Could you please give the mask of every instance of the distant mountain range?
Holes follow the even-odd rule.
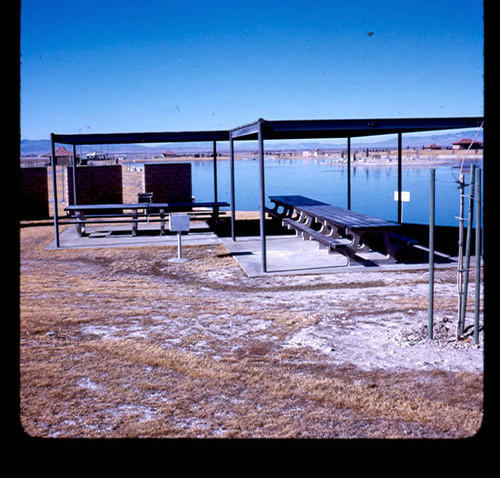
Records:
[[[167,151],[178,152],[188,152],[211,151],[212,147],[211,143],[191,143],[145,144],[127,144],[83,146],[81,150],[87,152],[95,151],[108,154],[129,153],[159,153]],[[445,148],[464,138],[474,138],[478,130],[473,129],[430,134],[403,134],[403,148],[410,147],[420,147],[434,143]],[[346,147],[346,140],[333,139],[331,140],[320,140],[280,142],[271,141],[266,143],[266,150],[303,150],[326,149],[342,149]],[[51,142],[47,139],[34,140],[26,139],[21,139],[20,150],[21,156],[38,156],[51,152]],[[376,137],[353,138],[351,144],[353,148],[397,148],[397,137],[394,135],[381,141]],[[236,150],[241,151],[257,151],[257,141],[245,141],[238,144]],[[227,152],[230,148],[226,141],[217,146],[219,151]],[[483,141],[483,131],[481,130],[477,137],[477,141]],[[71,150],[71,146],[66,146],[66,149]]]

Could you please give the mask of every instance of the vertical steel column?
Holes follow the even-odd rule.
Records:
[[[479,344],[479,320],[480,298],[480,278],[481,256],[481,203],[481,169],[476,169],[476,183],[475,206],[475,295],[474,318],[474,344]]]
[[[56,248],[60,247],[59,235],[58,220],[58,203],[57,192],[56,169],[56,163],[55,148],[54,135],[55,134],[51,133],[51,160],[52,172],[53,194],[54,223],[55,235],[55,244]]]
[[[459,214],[459,225],[458,256],[458,275],[457,279],[458,293],[458,314],[457,337],[459,334],[463,296],[463,274],[464,270],[463,261],[464,252],[463,248],[464,244],[464,215],[465,181],[464,174],[461,173],[458,181],[460,193]]]
[[[217,151],[216,142],[214,139],[213,144],[213,159],[214,157],[213,166],[214,187],[214,202],[218,202],[218,195],[217,174]]]
[[[265,224],[265,175],[264,152],[264,143],[262,121],[259,121],[258,128],[258,140],[259,148],[258,146],[259,162],[259,175],[260,197],[260,227],[261,249],[262,260],[261,267],[262,272],[267,272],[267,254],[266,247]]]
[[[430,200],[429,223],[429,294],[428,317],[428,338],[433,340],[433,325],[434,303],[434,234],[435,212],[435,169],[430,169]]]
[[[347,209],[351,211],[351,139],[349,136],[347,139]]]
[[[398,223],[402,223],[402,134],[400,131],[398,134],[398,202],[397,206],[398,214]]]
[[[230,172],[231,194],[231,237],[234,242],[236,238],[235,231],[235,185],[234,162],[234,141],[231,132],[230,134]]]
[[[182,244],[181,237],[182,233],[181,231],[177,231],[178,247],[178,253],[177,257],[178,259],[182,259]]]
[[[76,175],[76,146],[74,143],[73,148],[73,175],[72,173],[73,179],[73,203],[74,205],[78,204],[77,200],[77,196]],[[69,201],[69,190],[68,192],[68,203]]]
[[[461,305],[459,328],[460,335],[464,333],[466,310],[467,302],[468,286],[470,263],[471,241],[472,228],[474,205],[474,193],[475,169],[475,165],[471,165],[469,199],[468,219],[466,242],[466,253],[464,269],[463,299]]]

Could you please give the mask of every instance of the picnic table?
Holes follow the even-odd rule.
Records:
[[[397,231],[402,227],[399,223],[345,209],[344,208],[299,195],[290,196],[271,196],[270,200],[274,203],[273,209],[266,208],[267,212],[272,216],[281,220],[285,226],[296,231],[298,235],[306,239],[313,239],[326,246],[329,252],[338,251],[349,257],[361,252],[374,251],[383,253],[388,258],[395,259],[401,250],[417,242],[402,236]]]
[[[73,221],[66,221],[65,224],[76,224],[78,233],[81,236],[84,236],[86,224],[117,223],[131,222],[132,226],[132,235],[136,237],[139,222],[160,222],[160,235],[165,234],[165,224],[168,214],[175,211],[187,211],[190,213],[198,213],[207,211],[200,211],[199,208],[212,209],[211,217],[217,220],[220,208],[229,206],[228,202],[199,202],[167,203],[140,202],[136,203],[114,204],[72,205],[65,207],[66,214],[75,218]]]

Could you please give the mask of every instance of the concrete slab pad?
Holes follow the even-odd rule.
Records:
[[[136,236],[132,236],[130,225],[104,225],[89,225],[86,236],[80,237],[76,231],[76,227],[70,226],[60,232],[59,236],[61,249],[95,248],[116,247],[173,246],[177,246],[177,233],[168,231],[164,235],[160,235],[158,226],[145,224],[140,227]],[[212,231],[208,227],[207,223],[200,223],[193,226],[189,233],[182,233],[182,246],[197,245],[212,245],[221,243],[219,237]],[[55,249],[55,239],[46,248],[46,249]]]
[[[337,252],[329,253],[316,242],[289,235],[283,236],[266,236],[267,254],[267,272],[261,272],[261,242],[259,236],[237,237],[235,242],[229,237],[220,237],[210,230],[206,223],[198,223],[186,234],[182,233],[182,246],[197,245],[216,245],[222,243],[249,277],[273,275],[323,274],[381,270],[379,271],[422,269],[428,269],[428,263],[410,264],[401,264],[385,260],[383,255],[376,253],[368,253],[368,257],[360,258],[360,262],[351,259],[350,264],[345,256]],[[129,225],[95,225],[88,228],[88,234],[83,237],[79,236],[75,227],[70,226],[60,231],[60,249],[67,249],[119,247],[177,246],[177,234],[167,231],[165,235],[159,235],[158,226],[145,224],[139,230],[137,236],[132,236]],[[449,267],[456,261],[452,260],[451,264],[436,264],[435,267]],[[45,249],[55,249],[55,241],[52,241]]]
[[[267,274],[288,274],[323,273],[332,272],[348,266],[348,259],[340,253],[329,253],[324,249],[320,249],[316,241],[306,241],[293,236],[267,236],[266,240],[267,258]],[[249,277],[254,277],[264,275],[261,271],[261,243],[259,237],[242,237],[233,242],[231,238],[221,238],[222,242],[237,261]]]
[[[363,253],[363,257],[359,257],[359,261],[352,259],[349,264],[346,257],[339,253],[328,253],[324,248],[320,248],[316,241],[304,240],[295,236],[267,236],[266,240],[267,256],[267,272],[263,273],[261,269],[261,246],[260,237],[237,237],[236,242],[229,238],[221,238],[221,241],[249,277],[255,277],[271,275],[325,274],[370,271],[395,271],[428,269],[428,263],[396,263],[382,254],[374,252]],[[456,266],[453,259],[449,264],[435,264],[435,268],[444,268]]]

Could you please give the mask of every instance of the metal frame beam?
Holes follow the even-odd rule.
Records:
[[[232,139],[250,136],[254,136],[256,140],[259,132],[259,126],[263,119],[259,119],[258,121],[254,122],[234,128],[230,132]]]

